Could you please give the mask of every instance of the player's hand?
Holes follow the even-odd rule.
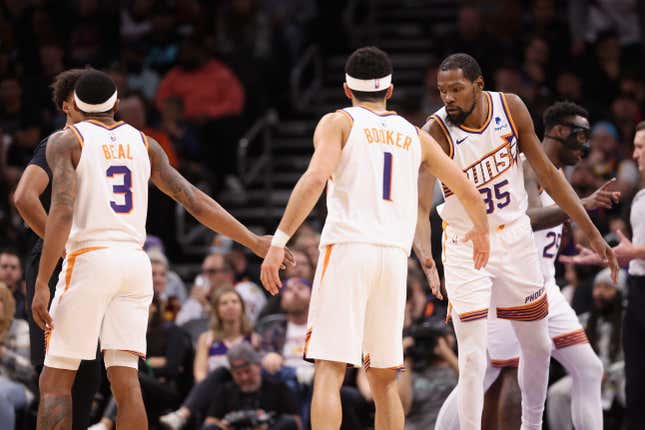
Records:
[[[262,236],[256,236],[256,243],[251,251],[260,257],[264,258],[267,254],[271,246],[272,235],[266,235]],[[295,259],[293,255],[289,249],[285,247],[285,252],[283,260],[280,267],[281,269],[285,269],[287,264],[295,267]]]
[[[590,246],[593,251],[601,258],[603,264],[607,264],[611,270],[611,274],[613,282],[616,283],[618,282],[618,273],[620,269],[616,256],[613,250],[600,235],[596,235],[598,236],[594,238],[590,241]]]
[[[488,231],[474,228],[464,235],[463,242],[473,241],[473,255],[474,267],[478,270],[486,266],[490,255],[490,243]]]
[[[51,316],[48,311],[50,297],[50,293],[48,284],[42,280],[38,279],[36,283],[34,295],[32,303],[32,310],[33,318],[36,323],[42,330],[51,329],[53,328],[53,321]]]
[[[633,244],[629,238],[627,238],[621,230],[616,230],[616,233],[620,241],[618,245],[612,249],[615,254],[621,267],[626,267],[630,261],[634,258],[635,248]]]
[[[271,246],[268,251],[261,266],[261,281],[264,287],[271,295],[277,295],[282,284],[279,275],[279,270],[283,265],[282,263],[285,257],[285,248],[273,246]]]
[[[592,250],[582,245],[578,244],[576,246],[580,254],[574,255],[562,255],[559,257],[559,261],[564,264],[587,265],[602,265],[603,263],[602,259]]]
[[[590,211],[599,208],[611,209],[614,203],[619,203],[621,195],[620,191],[608,191],[607,188],[616,181],[616,178],[612,178],[590,195],[588,197],[581,199],[582,203],[586,210]]]
[[[443,300],[443,297],[441,293],[440,280],[435,262],[433,258],[429,257],[425,257],[424,261],[422,261],[422,268],[426,277],[428,283],[431,289],[433,295],[440,300]]]

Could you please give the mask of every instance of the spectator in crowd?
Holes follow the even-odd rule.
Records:
[[[260,355],[248,344],[241,343],[231,348],[227,353],[227,358],[230,364],[233,381],[227,382],[217,391],[210,406],[203,430],[223,430],[231,428],[239,421],[246,420],[251,422],[250,428],[262,428],[262,424],[270,424],[270,428],[276,430],[300,430],[302,426],[294,396],[284,383],[262,377],[260,362]]]
[[[181,303],[185,302],[187,294],[183,283],[177,274],[173,272],[169,272],[169,265],[166,257],[163,252],[156,248],[150,248],[147,252],[151,262],[153,278],[153,288],[155,293],[163,304],[167,303],[169,298],[174,297]]]
[[[236,156],[237,140],[240,136],[242,126],[240,117],[243,112],[245,99],[244,89],[235,74],[223,63],[213,58],[209,57],[201,41],[196,37],[182,43],[178,58],[178,65],[172,68],[163,78],[158,88],[156,99],[156,107],[161,110],[163,102],[169,97],[180,96],[184,102],[186,118],[193,123],[201,126],[203,131],[202,137],[204,144],[202,151],[207,161],[212,164],[215,170],[219,174],[220,184],[227,180],[229,184],[235,180],[230,176],[236,173]]]
[[[593,291],[593,306],[591,312],[580,315],[580,319],[592,347],[603,363],[604,373],[602,388],[603,409],[607,412],[616,406],[622,409],[625,404],[625,381],[623,353],[621,343],[623,312],[623,297],[622,292],[626,285],[626,276],[624,272],[619,272],[618,284],[612,281],[609,269],[604,269],[595,276]],[[549,387],[547,402],[547,412],[550,429],[572,429],[571,420],[571,405],[572,377],[567,375]],[[605,428],[619,428],[621,423],[611,422],[606,422],[614,417],[605,415]]]
[[[158,73],[146,65],[144,61],[146,51],[144,45],[140,43],[127,46],[122,53],[122,59],[126,73],[127,85],[131,90],[140,92],[147,102],[153,102],[160,80]]]
[[[36,388],[36,374],[29,360],[29,338],[27,321],[14,319],[15,303],[11,292],[4,283],[0,282],[0,429],[14,429],[16,411],[24,409],[33,401]]]
[[[171,141],[170,137],[162,130],[151,127],[148,125],[145,101],[137,94],[132,94],[121,99],[119,106],[119,118],[136,128],[143,131],[147,135],[158,141],[168,157],[171,165],[177,169],[179,166],[179,160]]]
[[[201,271],[200,282],[195,284],[190,292],[190,297],[186,300],[177,316],[177,324],[182,325],[191,320],[199,319],[207,317],[210,313],[210,298],[214,292],[224,286],[232,286],[234,283],[234,276],[232,268],[226,259],[225,254],[219,253],[213,253],[206,256],[202,262]]]
[[[202,334],[199,338],[197,346],[194,367],[194,377],[196,382],[202,381],[208,373],[219,367],[229,367],[226,357],[226,353],[229,348],[237,343],[244,342],[258,344],[259,339],[253,334],[253,330],[245,312],[245,304],[240,294],[232,286],[224,286],[215,291],[212,302],[212,318],[210,330]]]
[[[221,383],[231,377],[228,373],[229,363],[227,356],[227,351],[236,344],[245,343],[256,346],[260,343],[260,339],[254,334],[253,329],[245,313],[245,305],[239,293],[232,286],[223,286],[215,291],[212,303],[212,314],[211,327],[198,338],[193,370],[194,379],[196,383],[180,409],[161,417],[160,421],[172,429],[180,429],[186,424],[190,417],[195,415],[200,416],[205,412],[212,399],[213,393]]]
[[[27,319],[26,310],[25,289],[25,285],[23,281],[23,272],[21,260],[17,252],[10,249],[6,249],[0,252],[0,282],[3,282],[8,289],[12,292],[15,303],[15,318],[25,320]]]
[[[197,132],[194,127],[186,121],[184,101],[180,96],[173,96],[165,99],[162,103],[160,109],[161,122],[159,126],[171,139],[173,148],[175,148],[179,156],[183,160],[198,160],[200,148]],[[194,169],[201,170],[199,163]]]

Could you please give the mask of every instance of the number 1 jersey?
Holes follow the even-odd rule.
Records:
[[[464,172],[469,180],[479,191],[482,195],[488,215],[489,225],[493,230],[500,226],[507,225],[525,215],[528,201],[524,186],[524,179],[522,167],[519,157],[518,134],[510,113],[504,93],[494,92],[484,92],[484,101],[488,106],[488,115],[481,128],[475,129],[453,124],[450,120],[444,107],[431,116],[439,125],[450,146],[450,156]],[[442,189],[446,201],[438,207],[438,212],[444,221],[459,230],[471,229],[472,223],[461,203],[450,189],[443,184]]]
[[[338,165],[327,183],[327,216],[321,237],[321,246],[342,243],[364,243],[399,247],[409,254],[416,226],[418,197],[417,192],[417,183],[422,154],[419,138],[419,129],[394,112],[378,114],[366,108],[357,106],[341,110],[352,122],[352,127],[342,151]]]
[[[143,246],[146,235],[145,227],[148,203],[148,183],[150,176],[150,163],[147,138],[142,132],[122,121],[108,126],[96,120],[88,120],[69,127],[77,137],[82,149],[76,172],[78,184],[78,190],[74,206],[72,227],[66,246],[68,252],[77,249],[89,246],[104,246],[117,243],[131,243],[139,247]]]

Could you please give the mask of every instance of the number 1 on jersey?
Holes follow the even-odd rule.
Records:
[[[392,153],[388,152],[384,152],[384,162],[383,185],[383,199],[386,200],[391,201],[392,181],[392,168],[393,158]]]

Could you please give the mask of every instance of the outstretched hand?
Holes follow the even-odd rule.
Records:
[[[618,275],[620,268],[614,251],[607,243],[602,237],[598,236],[590,241],[590,246],[601,259],[603,263],[608,265],[610,269],[613,282],[616,283],[618,282]]]
[[[559,257],[559,261],[564,264],[585,265],[603,265],[602,258],[596,254],[593,250],[582,245],[578,244],[576,247],[580,253],[576,255],[562,255]]]

